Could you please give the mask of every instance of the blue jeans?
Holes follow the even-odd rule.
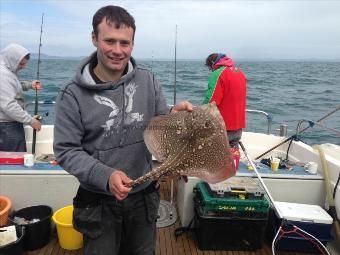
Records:
[[[22,123],[16,122],[0,122],[0,151],[10,151],[21,152],[25,152],[27,151],[25,138],[24,128]]]

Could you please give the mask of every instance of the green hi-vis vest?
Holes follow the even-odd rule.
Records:
[[[205,98],[204,99],[203,104],[205,104],[209,103],[212,97],[216,87],[219,77],[224,70],[227,67],[223,66],[213,72],[212,73],[209,77],[208,84],[208,88],[205,94]]]

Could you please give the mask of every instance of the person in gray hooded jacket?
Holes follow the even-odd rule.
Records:
[[[136,62],[131,56],[134,44],[135,26],[134,18],[123,8],[116,6],[107,6],[98,10],[93,17],[92,43],[98,50],[84,61],[73,80],[62,89],[57,98],[54,137],[54,151],[58,162],[67,171],[79,179],[80,185],[73,202],[74,208],[73,226],[84,235],[84,254],[117,255],[115,254],[152,255],[155,251],[156,222],[159,203],[159,191],[155,183],[147,183],[137,186],[132,189],[126,186],[131,180],[140,177],[152,169],[152,159],[143,139],[143,132],[152,117],[157,115],[168,114],[170,110],[162,93],[159,83],[152,73],[137,66]],[[174,106],[171,111],[192,110],[192,105],[185,101]]]
[[[41,89],[41,85],[39,81],[35,80],[31,82],[27,81],[20,81],[18,77],[18,71],[26,67],[27,64],[30,57],[29,51],[22,46],[17,44],[10,44],[0,52],[0,75],[1,79],[0,88],[0,151],[19,151],[23,152],[26,151],[26,144],[23,124],[30,126],[38,131],[41,129],[41,124],[37,117],[39,116],[31,116],[28,112],[24,110],[24,104],[23,91],[27,91],[29,89]]]

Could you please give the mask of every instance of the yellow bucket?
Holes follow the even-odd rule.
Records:
[[[53,214],[52,218],[55,224],[56,224],[58,237],[60,246],[64,249],[69,250],[74,250],[79,249],[83,247],[83,235],[79,232],[74,229],[73,226],[72,222],[73,218],[73,205],[70,205],[60,209]]]

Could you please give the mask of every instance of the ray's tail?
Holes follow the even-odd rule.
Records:
[[[152,180],[157,180],[161,177],[169,173],[175,169],[173,166],[175,165],[175,162],[180,162],[181,159],[183,155],[183,153],[187,148],[189,146],[185,145],[181,150],[174,158],[170,157],[170,160],[169,158],[163,163],[146,174],[132,181],[125,186],[129,187],[133,187],[137,185],[139,185],[147,181]]]
[[[155,168],[151,171],[144,175],[132,181],[125,186],[130,187],[134,187],[150,180],[154,180],[158,179],[164,174],[164,170],[162,170],[167,168],[163,165],[165,164],[161,164],[161,165]]]

